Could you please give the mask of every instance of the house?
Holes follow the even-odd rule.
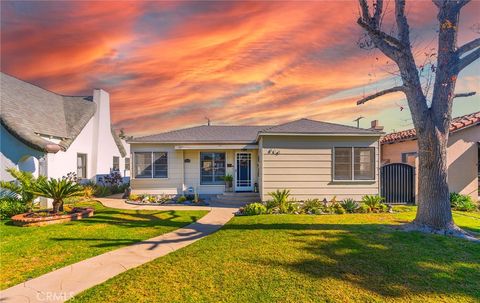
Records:
[[[41,175],[57,178],[64,176],[71,172],[75,172],[79,178],[94,180],[113,171],[119,171],[124,177],[129,177],[130,173],[129,148],[128,144],[117,136],[111,127],[109,94],[101,89],[95,89],[92,96],[66,96],[55,93],[31,84],[1,72],[0,154],[1,158],[0,176],[2,180],[11,180],[11,176],[5,171],[6,168],[15,167],[21,170],[32,172],[36,176]]]
[[[449,191],[469,195],[476,201],[478,200],[479,177],[480,171],[479,165],[480,151],[479,143],[480,141],[480,111],[452,119],[450,127],[450,133],[447,150],[448,179]],[[388,134],[381,139],[381,158],[382,164],[397,163],[406,163],[418,168],[418,150],[416,133],[414,129],[410,129],[402,131]],[[416,190],[418,193],[418,185]]]
[[[269,193],[279,189],[289,189],[293,198],[303,200],[311,198],[330,199],[335,196],[339,199],[350,198],[360,200],[364,194],[379,194],[379,140],[382,133],[374,129],[366,129],[305,119],[273,126],[227,126],[207,125],[188,128],[137,138],[129,141],[132,153],[134,169],[131,180],[132,193],[171,194],[178,195],[192,189],[200,194],[222,194],[225,190],[223,176],[233,175],[234,192],[259,192],[261,201],[269,200]]]

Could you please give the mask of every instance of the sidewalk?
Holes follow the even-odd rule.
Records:
[[[188,245],[218,230],[232,218],[236,208],[210,206],[202,207],[190,206],[140,206],[125,204],[121,199],[97,199],[108,207],[131,209],[154,209],[169,210],[206,209],[211,211],[196,222],[172,232],[103,254],[65,267],[7,289],[0,292],[0,302],[64,302],[79,293],[103,282],[129,269],[136,267]]]

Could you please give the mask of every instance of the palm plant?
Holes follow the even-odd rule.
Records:
[[[382,203],[384,199],[384,198],[377,195],[366,195],[362,197],[362,201],[371,211],[380,210],[382,207]]]
[[[82,186],[70,180],[66,179],[58,179],[50,178],[49,180],[45,179],[39,180],[35,185],[32,193],[44,197],[53,199],[53,213],[58,213],[59,211],[63,211],[64,200],[68,198],[81,196],[85,194]]]
[[[289,204],[290,190],[285,189],[281,190],[277,190],[274,192],[269,193],[269,194],[272,198],[271,202],[267,204],[270,208],[274,207],[278,207],[280,211],[280,213],[286,213],[288,212]]]
[[[31,191],[37,183],[42,180],[45,180],[45,177],[41,176],[39,178],[35,178],[32,173],[18,170],[14,168],[9,168],[5,170],[16,180],[14,182],[0,181],[0,188],[4,190],[2,196],[7,194],[7,191],[14,194],[9,194],[9,199],[11,199],[15,196],[16,199],[23,204],[24,204],[29,211],[33,208],[33,201],[39,196],[35,194]]]

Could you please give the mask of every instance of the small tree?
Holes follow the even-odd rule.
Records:
[[[40,181],[45,179],[45,177],[41,176],[38,179],[34,177],[32,173],[18,170],[14,168],[9,168],[5,170],[16,180],[12,182],[4,181],[0,181],[0,188],[4,189],[12,193],[16,194],[16,199],[26,206],[29,211],[33,208],[33,202],[38,196],[32,192],[35,185]]]
[[[68,198],[82,196],[84,193],[82,186],[70,180],[66,179],[58,179],[50,178],[49,180],[45,179],[39,180],[35,185],[31,193],[48,198],[53,199],[53,212],[58,213],[59,211],[63,211],[64,200]]]
[[[371,14],[367,0],[359,0],[361,15],[357,22],[365,31],[373,43],[382,53],[395,62],[399,69],[402,81],[402,85],[387,89],[359,100],[356,104],[361,104],[389,93],[403,92],[406,96],[418,140],[419,167],[418,176],[419,184],[418,207],[416,218],[409,227],[413,229],[444,234],[450,234],[464,236],[464,232],[455,225],[452,218],[447,180],[447,146],[451,121],[452,105],[454,98],[472,96],[474,92],[455,94],[455,85],[459,73],[469,65],[480,57],[480,37],[458,47],[457,39],[460,11],[471,0],[431,0],[438,10],[437,18],[439,22],[438,37],[437,62],[432,68],[435,73],[431,100],[427,100],[428,95],[423,90],[414,56],[410,39],[410,31],[405,12],[406,0],[395,0],[395,17],[397,33],[393,35],[381,30],[381,26],[384,10],[384,0],[373,1],[373,9]]]

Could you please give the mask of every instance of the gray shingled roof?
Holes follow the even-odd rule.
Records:
[[[63,96],[49,91],[18,79],[1,72],[1,101],[0,122],[10,133],[29,146],[36,149],[44,151],[48,151],[47,146],[54,144],[38,135],[52,136],[62,139],[58,145],[64,150],[66,150],[88,122],[94,114],[96,110],[96,106],[91,96]]]
[[[116,144],[119,151],[123,158],[124,157],[127,155],[124,145],[123,147],[123,144],[121,139],[119,136],[113,128],[111,128],[111,132],[115,143]]]
[[[149,136],[134,138],[128,142],[139,143],[146,142],[153,143],[157,142],[162,143],[215,143],[219,142],[244,143],[256,143],[258,135],[274,133],[311,134],[342,134],[365,135],[378,134],[379,136],[383,133],[377,131],[349,126],[305,119],[298,120],[275,126],[200,126],[172,131]]]
[[[383,133],[370,129],[366,129],[350,126],[319,121],[304,118],[301,119],[271,127],[262,131],[261,133],[281,133],[304,134],[377,134],[379,135]]]
[[[174,143],[197,143],[201,142],[206,143],[227,142],[238,143],[255,143],[257,135],[260,131],[271,126],[208,126],[204,125],[202,126],[192,127],[148,136],[135,138],[128,142],[151,142]]]

